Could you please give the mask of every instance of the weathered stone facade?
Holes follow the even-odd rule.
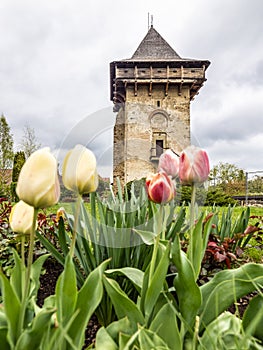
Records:
[[[131,59],[111,63],[111,85],[112,97],[117,113],[114,131],[114,178],[119,177],[123,184],[135,179],[139,179],[156,170],[160,154],[166,149],[171,149],[178,153],[190,143],[190,102],[197,93],[205,80],[205,71],[209,64],[208,61],[181,59],[178,55],[151,26],[149,31]],[[154,42],[158,42],[157,52]],[[162,52],[165,57],[160,59]]]

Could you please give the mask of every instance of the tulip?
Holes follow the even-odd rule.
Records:
[[[206,181],[210,172],[208,155],[205,151],[197,147],[193,146],[189,146],[181,153],[179,161],[179,177],[182,183],[183,184],[188,185],[186,184],[202,183]]]
[[[77,145],[66,154],[63,164],[62,171],[62,179],[64,184],[66,188],[81,195],[85,193],[88,193],[96,191],[98,184],[98,176],[96,166],[96,159],[92,151],[81,145]]]
[[[13,206],[10,215],[9,220],[11,229],[15,232],[17,233],[29,235],[32,231],[33,227],[34,213],[34,208],[21,200],[18,203]],[[36,227],[34,227],[35,231]]]
[[[161,204],[167,203],[173,199],[175,195],[175,188],[174,184],[172,180],[166,173],[161,171],[156,174],[151,174],[147,176],[146,181],[146,187],[148,194],[149,199],[154,202]]]
[[[163,153],[162,154],[159,159],[158,170],[159,171],[163,170],[164,171],[173,178],[177,177],[179,172],[179,158],[172,150],[168,149]]]
[[[65,208],[64,207],[60,207],[57,211],[56,216],[56,221],[59,222],[60,220],[61,217],[64,221],[65,219],[65,214],[66,216],[65,212]]]
[[[54,205],[58,202],[60,194],[60,190],[58,177],[57,162],[55,158],[51,153],[48,147],[36,151],[29,157],[23,166],[19,175],[16,191],[19,198],[36,209],[43,208]]]

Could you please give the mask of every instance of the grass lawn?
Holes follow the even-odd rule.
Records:
[[[49,208],[43,210],[45,214],[56,214],[57,210],[62,207],[64,208],[66,212],[71,213],[72,213],[72,208],[74,207],[75,203],[76,202],[67,203],[69,202],[61,202],[56,205]],[[251,206],[250,209],[250,216],[262,216],[263,218],[263,208],[259,207]],[[233,211],[233,219],[235,219],[247,208],[244,206],[236,206]],[[228,209],[228,207],[216,207],[216,209],[221,215],[224,211],[226,213]],[[203,208],[199,208],[199,211],[203,210],[203,209],[207,211],[207,213],[213,211],[213,207],[201,207]],[[87,210],[90,210],[90,204],[86,202],[86,206]],[[255,220],[251,219],[251,224],[253,224]]]

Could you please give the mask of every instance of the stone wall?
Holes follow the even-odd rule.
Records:
[[[149,88],[148,84],[138,84],[136,95],[132,84],[126,86],[126,98],[125,107],[120,109],[116,118],[116,124],[114,130],[114,177],[119,176],[122,182],[126,183],[132,180],[146,177],[148,173],[154,172],[158,163],[158,156],[156,156],[156,141],[161,142],[164,149],[169,148],[173,149],[176,153],[180,153],[183,148],[190,144],[190,88],[186,85],[182,87],[181,92],[178,85],[170,85],[167,93],[165,84],[154,84],[149,95]]]

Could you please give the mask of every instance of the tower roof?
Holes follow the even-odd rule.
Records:
[[[131,60],[153,60],[160,59],[164,60],[166,59],[171,60],[182,59],[175,51],[155,29],[151,26],[146,35],[131,58]]]
[[[111,100],[115,103],[121,103],[125,101],[126,91],[127,86],[134,86],[135,95],[139,84],[149,84],[150,95],[154,84],[165,84],[165,93],[168,94],[169,86],[179,86],[180,92],[184,84],[190,88],[190,98],[193,99],[206,80],[205,76],[205,72],[210,63],[208,60],[185,58],[180,57],[177,53],[151,25],[146,35],[136,50],[131,58],[111,62],[110,67]]]

